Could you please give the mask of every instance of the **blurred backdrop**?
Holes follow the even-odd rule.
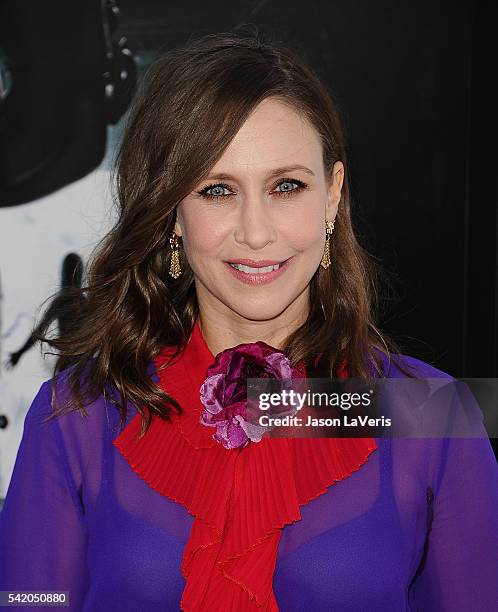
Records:
[[[24,416],[40,384],[50,376],[53,356],[42,356],[29,337],[35,323],[40,321],[42,301],[62,286],[81,282],[81,272],[91,250],[114,222],[110,172],[131,100],[145,71],[158,54],[195,36],[251,23],[295,49],[314,67],[335,96],[347,131],[354,202],[354,220],[361,242],[389,273],[390,287],[384,298],[382,324],[400,343],[404,351],[458,377],[498,377],[497,156],[497,102],[491,81],[496,73],[496,6],[492,0],[421,0],[417,3],[388,0],[241,1],[79,0],[24,1],[2,0],[0,8],[0,499],[6,492],[22,431]],[[53,321],[63,334],[64,321]]]

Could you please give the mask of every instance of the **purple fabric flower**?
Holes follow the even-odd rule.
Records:
[[[265,432],[271,429],[249,422],[248,417],[246,378],[267,378],[292,380],[304,378],[304,372],[297,367],[293,367],[285,354],[262,341],[252,343],[240,344],[216,354],[215,363],[208,368],[206,379],[200,388],[200,398],[204,408],[200,418],[201,424],[217,428],[213,438],[228,449],[245,447],[250,441],[259,442]]]

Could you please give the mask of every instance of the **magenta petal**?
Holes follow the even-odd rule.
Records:
[[[248,441],[248,439],[243,430],[238,424],[231,421],[226,421],[218,424],[216,432],[213,436],[214,439],[223,444],[226,449],[238,448],[245,445]]]
[[[237,448],[242,446],[246,444],[248,440],[247,436],[242,428],[238,422],[230,421],[227,428],[228,437],[230,444],[231,448]]]
[[[222,444],[226,448],[230,448],[228,439],[227,430],[228,422],[224,421],[217,424],[215,433],[213,435],[213,439]]]
[[[200,389],[200,400],[208,411],[214,414],[218,413],[224,408],[220,400],[223,394],[224,375],[220,373],[209,377],[205,380]]]
[[[209,426],[215,426],[216,424],[213,419],[211,414],[206,410],[205,410],[201,413],[200,418],[200,422],[202,425]]]
[[[247,421],[248,415],[246,378],[273,378],[292,381],[303,378],[302,373],[298,368],[293,368],[287,356],[282,352],[263,342],[241,344],[223,351],[216,356],[214,364],[208,368],[206,379],[200,389],[200,398],[204,408],[200,418],[201,424],[217,428],[213,438],[227,448],[240,448],[252,441],[258,442],[268,429]]]

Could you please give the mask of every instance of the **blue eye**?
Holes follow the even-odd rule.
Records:
[[[227,189],[229,188],[224,185],[220,184],[216,185],[213,185],[208,187],[205,191],[205,193],[213,197],[217,197],[226,195],[228,195],[222,192],[225,190],[229,190]],[[218,193],[214,193],[217,189]],[[210,191],[214,192],[210,194],[209,191]],[[219,192],[221,191],[222,193]]]
[[[279,196],[284,197],[292,197],[307,187],[307,184],[297,179],[285,178],[278,181],[277,187],[288,186],[295,186],[291,188],[286,187],[277,192]]]
[[[289,188],[281,189],[281,193],[288,193],[294,191],[300,187],[297,183],[296,181],[287,180],[283,180],[276,186],[279,187],[292,185],[296,186],[293,188]]]
[[[218,183],[214,184],[210,184],[197,193],[202,196],[207,198],[216,199],[225,197],[231,194],[221,193],[225,190],[230,190],[229,186],[223,183]],[[208,192],[216,190],[218,191],[215,193],[210,193]]]

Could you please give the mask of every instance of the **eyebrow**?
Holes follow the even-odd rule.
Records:
[[[296,165],[284,166],[270,171],[267,175],[267,179],[270,179],[281,174],[288,173],[297,170],[301,170],[311,175],[311,176],[315,176],[313,171],[305,166],[297,164]],[[208,175],[205,180],[237,180],[236,177],[226,173],[217,173]]]

